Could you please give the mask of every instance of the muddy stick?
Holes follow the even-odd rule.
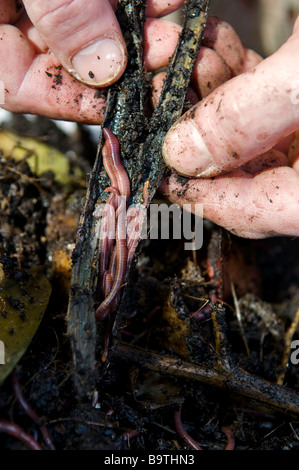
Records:
[[[228,391],[228,392],[246,397],[262,403],[273,410],[291,417],[298,417],[299,413],[299,402],[298,395],[292,390],[286,387],[274,384],[248,373],[240,368],[235,367],[233,372],[227,368],[211,367],[200,364],[191,363],[180,359],[165,356],[129,345],[120,342],[114,354],[118,360],[122,360],[129,361],[151,370],[174,377],[186,380],[190,380]]]

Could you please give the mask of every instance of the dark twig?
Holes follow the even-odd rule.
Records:
[[[125,360],[164,374],[188,380],[192,380],[247,397],[259,402],[276,411],[291,416],[298,417],[299,413],[299,399],[297,393],[285,387],[274,384],[260,378],[254,376],[237,367],[232,369],[220,368],[217,363],[215,368],[209,366],[193,364],[182,360],[164,356],[124,344],[119,344],[115,352],[118,360]]]

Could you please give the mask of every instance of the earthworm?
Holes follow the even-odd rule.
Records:
[[[19,403],[25,412],[39,427],[45,442],[51,450],[55,450],[55,448],[49,433],[45,425],[42,424],[41,419],[37,414],[32,408],[26,400],[22,392],[21,387],[15,372],[12,372],[11,376],[12,386],[17,399]]]
[[[110,130],[104,128],[103,131],[105,141],[102,152],[103,160],[103,164],[110,179],[111,185],[104,190],[111,193],[105,206],[103,211],[100,249],[99,272],[101,280],[101,289],[104,299],[96,310],[95,314],[96,320],[104,320],[109,314],[115,310],[119,301],[120,290],[124,282],[129,262],[135,251],[141,230],[144,217],[149,197],[148,189],[149,181],[146,182],[143,189],[143,204],[139,207],[129,208],[127,213],[127,205],[130,195],[130,180],[120,160],[119,145],[118,140]],[[131,220],[129,229],[127,232],[127,221]],[[116,224],[115,243],[114,240],[114,232]]]
[[[101,254],[99,264],[99,275],[102,276],[106,269],[107,269],[110,255],[114,242],[115,234],[114,236],[115,226],[115,218],[116,204],[117,202],[114,193],[111,193],[106,203],[103,211],[102,220],[102,224],[100,242],[100,252]]]
[[[110,179],[111,186],[104,190],[111,193],[104,208],[102,222],[102,226],[100,248],[99,275],[101,278],[102,292],[105,296],[104,300],[98,308],[96,312],[96,319],[102,310],[105,318],[117,304],[117,294],[124,280],[125,274],[123,266],[127,253],[126,247],[124,247],[126,238],[126,226],[124,216],[126,210],[127,202],[130,196],[130,180],[120,160],[119,145],[118,140],[109,129],[104,128],[103,131],[105,141],[102,152],[103,160],[103,164]],[[108,269],[111,275],[109,279],[111,285],[110,292],[107,292],[106,281],[107,277],[105,273]],[[110,268],[112,262],[112,275]],[[115,224],[117,233],[115,235]]]
[[[133,438],[137,437],[140,433],[141,432],[136,429],[133,429],[133,430],[125,432],[126,433],[123,433],[122,437],[128,441]]]
[[[120,205],[121,205],[121,209],[118,214],[116,232],[116,262],[115,277],[110,291],[103,301],[97,309],[95,313],[96,320],[103,320],[109,315],[111,307],[121,288],[123,284],[125,277],[127,269],[127,252],[126,229],[126,217],[125,202],[122,198]]]
[[[117,251],[115,247],[111,254],[110,259],[109,267],[109,271],[113,280],[115,277],[116,269],[116,265]]]
[[[225,434],[227,438],[227,442],[226,446],[224,450],[234,450],[235,448],[235,440],[233,434],[233,433],[229,427],[225,426],[224,425],[221,429],[221,431]]]
[[[114,134],[107,128],[103,128],[103,132],[105,139],[105,143],[102,150],[103,164],[109,177],[111,182],[111,186],[118,189],[120,195],[125,197],[128,202],[130,195],[130,181],[127,173],[121,162],[119,150],[119,145],[118,140]]]
[[[99,275],[102,276],[104,271],[108,269],[109,260],[115,244],[115,233],[116,225],[115,221],[117,217],[118,213],[118,209],[120,197],[121,197],[119,191],[115,188],[110,186],[105,189],[105,192],[109,192],[111,193],[104,207],[102,218],[101,238],[100,246],[100,250]]]
[[[181,406],[179,409],[175,410],[174,415],[174,421],[176,430],[179,436],[184,440],[186,444],[191,446],[192,447],[196,450],[202,450],[202,449],[196,441],[194,441],[184,428],[181,418]]]
[[[192,447],[197,450],[203,450],[196,441],[192,439],[185,429],[181,419],[181,411],[182,405],[180,408],[175,410],[174,415],[174,421],[176,430],[179,436],[184,440],[186,444]],[[235,446],[235,442],[233,434],[230,428],[226,426],[222,426],[221,430],[225,435],[227,439],[227,443],[224,450],[234,450]]]
[[[28,434],[18,425],[9,421],[2,419],[0,421],[0,432],[4,432],[14,437],[23,442],[32,450],[43,450],[39,443],[34,439],[34,437]]]

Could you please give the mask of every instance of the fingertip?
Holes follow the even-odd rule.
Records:
[[[166,76],[166,72],[160,72],[156,74],[155,74],[151,82],[152,84],[151,101],[153,108],[157,107],[165,80]],[[199,99],[198,95],[196,93],[193,88],[189,87],[188,86],[185,103],[187,108],[188,107],[193,106],[198,103]]]
[[[184,1],[185,0],[172,0],[172,2],[169,2],[169,0],[147,0],[146,5],[146,16],[151,17],[159,17],[167,15],[175,11],[183,5]]]
[[[71,59],[72,68],[68,70],[71,73],[79,80],[86,84],[99,87],[100,86],[106,86],[110,85],[119,79],[126,67],[127,61],[127,55],[123,46],[120,42],[108,37],[102,37],[86,46],[74,55]]]
[[[183,119],[179,120],[167,133],[162,147],[162,154],[167,165],[181,175],[188,176],[200,176],[206,172],[212,165],[212,156],[206,145],[206,144],[195,123],[192,119],[188,119],[188,114],[187,112]]]
[[[224,60],[234,75],[239,75],[242,71],[244,62],[245,52],[243,45],[237,33],[231,25],[214,17],[208,17],[207,24],[204,33],[202,44],[215,50]]]
[[[163,19],[147,18],[145,22],[144,35],[144,62],[146,70],[152,71],[169,65],[169,59],[172,55],[176,47],[180,32],[181,32],[182,27],[170,21],[164,20]]]
[[[246,49],[245,52],[244,62],[242,72],[243,73],[251,69],[260,63],[263,59],[264,58],[254,51],[250,49]]]
[[[293,34],[299,34],[299,14],[294,24],[293,30]]]
[[[62,0],[57,0],[53,6],[50,2],[39,0],[26,3],[26,9],[29,17],[48,46],[68,72],[85,84],[98,87],[107,86],[115,82],[124,72],[127,62],[127,53],[124,39],[113,9],[108,0],[91,0],[87,2],[80,0],[69,2]]]
[[[0,78],[4,86],[5,92],[11,96],[17,93],[27,71],[35,57],[36,53],[32,45],[16,26],[6,24],[8,25],[1,25],[0,32]]]
[[[198,94],[203,98],[207,96],[215,89],[223,83],[224,83],[231,78],[231,71],[221,56],[212,49],[202,46],[200,49],[194,68],[192,75],[192,82]]]

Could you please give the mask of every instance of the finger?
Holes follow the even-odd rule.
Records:
[[[23,14],[14,24],[25,36],[30,42],[34,48],[37,53],[45,53],[49,50],[48,46],[42,38],[30,20],[25,11]]]
[[[289,135],[280,140],[279,141],[273,148],[279,150],[284,153],[287,154],[295,136],[295,133],[293,133]]]
[[[145,68],[150,71],[153,71],[165,66],[169,65],[169,60],[175,49],[182,28],[178,25],[169,21],[161,19],[147,18],[145,22],[144,38]]]
[[[168,66],[170,58],[175,50],[181,29],[179,25],[166,20],[159,20],[152,18],[147,18],[145,25],[145,66],[147,70],[154,71],[160,68]],[[222,57],[212,49],[202,46],[199,52],[192,76],[192,86],[200,97],[205,97],[220,85],[232,77],[232,72]]]
[[[145,13],[147,17],[159,17],[167,15],[175,11],[180,8],[183,4],[185,0],[147,0],[146,2]],[[110,0],[110,4],[111,4],[114,10],[116,10],[118,0]]]
[[[297,131],[294,136],[293,140],[289,148],[288,157],[289,162],[293,169],[298,173],[299,173],[299,131]]]
[[[243,65],[242,69],[242,73],[247,71],[259,64],[263,59],[261,56],[254,51],[250,49],[245,49],[245,53]]]
[[[194,213],[197,209],[196,204],[202,204],[203,217],[225,228],[232,233],[240,237],[257,239],[275,236],[299,236],[299,174],[289,167],[281,167],[266,170],[254,176],[238,169],[229,175],[216,177],[215,179],[192,179],[180,184],[177,175],[173,174],[163,181],[160,189],[172,202],[181,205],[190,204]]]
[[[72,1],[58,0],[51,2],[45,2],[41,0],[24,0],[25,8],[30,19],[48,46],[68,72],[84,83],[96,86],[106,86],[114,82],[122,75],[127,62],[126,49],[121,30],[112,8],[108,0],[91,0],[87,2],[83,0]]]
[[[158,104],[160,97],[162,89],[166,76],[166,72],[162,72],[155,74],[152,80],[152,89],[151,100],[153,108],[155,108]],[[199,100],[198,96],[194,90],[190,87],[189,87],[187,91],[186,98],[186,104],[189,105],[195,105],[198,101]]]
[[[213,17],[208,17],[203,37],[202,44],[212,49],[216,52],[223,58],[230,69],[233,75],[237,75],[241,73],[243,69],[245,56],[245,50],[239,37],[230,24]]]
[[[243,165],[241,169],[250,174],[254,175],[263,171],[267,169],[279,167],[284,166],[289,166],[289,162],[288,158],[286,154],[276,149],[272,149],[264,154],[259,156]]]
[[[41,39],[37,31],[28,18],[24,15],[16,24],[21,26],[23,31],[30,36],[27,42],[25,35],[20,35],[20,30],[10,25],[1,25],[0,32],[4,40],[0,42],[0,65],[4,64],[0,69],[0,79],[5,85],[6,92],[5,103],[2,107],[12,112],[35,113],[58,119],[68,119],[80,122],[100,123],[102,118],[102,111],[105,101],[102,94],[98,94],[92,89],[87,90],[81,83],[77,83],[72,77],[65,74],[63,69],[54,69],[60,65],[60,60],[54,60],[54,54],[46,54],[43,58],[39,57],[34,53],[45,48],[45,44]],[[156,48],[151,49],[153,60],[148,59],[151,68],[160,67],[162,63],[167,63],[176,45],[180,27],[171,22],[160,20],[148,20],[145,31],[151,28],[150,41],[154,42],[157,38],[158,50],[161,50],[161,39],[167,44],[168,56],[161,59],[157,58]],[[91,102],[89,108],[87,100],[90,96]],[[8,49],[10,51],[8,60],[7,53]],[[73,86],[73,97],[70,95]],[[57,76],[62,78],[57,81]],[[165,38],[169,38],[168,44]],[[159,22],[164,23],[159,26]]]
[[[159,17],[167,15],[175,11],[183,5],[184,1],[185,0],[172,0],[171,2],[168,0],[148,0],[146,3],[146,16],[151,17]]]
[[[203,98],[209,95],[214,90],[223,83],[224,83],[232,77],[230,69],[222,57],[212,49],[203,46],[200,50],[194,68],[192,76],[192,83],[199,96]]]
[[[208,44],[208,47],[202,46],[200,50],[198,59],[195,66],[194,76],[194,80],[204,72],[203,79],[199,78],[199,80],[205,80],[211,72],[211,84],[215,76],[216,69],[219,75],[218,79],[222,84],[221,77],[223,76],[227,79],[236,74],[242,71],[246,57],[246,52],[239,38],[235,32],[227,23],[212,18],[208,20],[208,34],[207,38],[203,39],[203,44]],[[179,25],[170,21],[153,18],[147,18],[145,25],[145,31],[144,35],[145,43],[145,67],[150,71],[169,65],[169,60],[175,50],[182,27]],[[204,62],[204,66],[200,66],[201,61]],[[254,59],[257,61],[257,54]]]
[[[167,164],[179,173],[189,176],[214,176],[241,166],[251,159],[269,150],[280,140],[299,128],[299,107],[294,86],[294,77],[299,76],[298,45],[299,37],[294,36],[273,55],[263,61],[254,68],[243,74],[235,77],[218,88],[176,123],[166,136],[163,147],[163,155]],[[298,26],[297,36],[299,36],[299,21]]]
[[[78,81],[66,72],[52,53],[36,55],[35,50],[32,45],[16,27],[9,25],[2,25],[0,36],[0,64],[5,64],[5,67],[1,67],[0,80],[4,83],[5,93],[5,103],[0,106],[9,111],[19,113],[31,113],[44,115],[54,119],[73,120],[79,122],[100,123],[103,117],[103,107],[105,103],[105,97],[101,91],[87,86]],[[7,61],[7,51],[11,52]]]

